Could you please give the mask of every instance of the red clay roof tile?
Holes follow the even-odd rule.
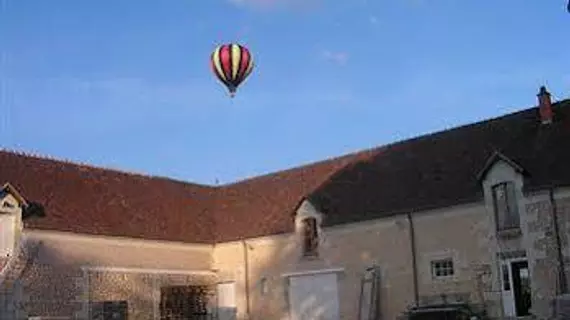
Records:
[[[33,218],[26,221],[26,227],[102,235],[198,242],[212,242],[214,238],[212,215],[208,213],[207,208],[214,188],[190,184],[167,179],[130,174],[19,154],[0,150],[0,181],[9,182],[27,198],[42,203],[46,209],[46,217],[37,219]]]
[[[125,173],[4,151],[0,151],[0,183],[9,182],[27,198],[42,203],[46,208],[46,217],[27,220],[26,227],[92,234],[203,243],[211,243],[288,232],[293,229],[293,213],[303,198],[308,198],[325,214],[324,225],[332,225],[377,218],[404,212],[447,206],[481,199],[481,189],[476,178],[490,156],[497,151],[516,162],[528,173],[525,186],[530,189],[553,185],[570,185],[570,100],[554,104],[555,122],[547,126],[540,125],[537,107],[498,118],[421,137],[219,187],[204,186],[155,177]]]

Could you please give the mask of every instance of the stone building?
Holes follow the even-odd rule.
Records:
[[[462,300],[498,319],[533,314],[541,318],[549,317],[554,297],[568,292],[570,255],[570,99],[553,103],[545,89],[541,89],[536,107],[492,119],[223,186],[207,186],[117,171],[9,151],[0,151],[0,181],[7,183],[0,190],[0,319],[57,319],[205,319],[395,319],[411,306]]]

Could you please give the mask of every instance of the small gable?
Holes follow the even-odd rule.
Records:
[[[27,204],[23,197],[17,192],[15,188],[8,183],[6,183],[0,190],[0,259],[4,259],[8,258],[13,254],[18,243],[22,228],[22,209],[27,206]]]
[[[0,213],[14,213],[19,209],[27,206],[27,202],[25,200],[15,188],[9,183],[5,183],[0,190]]]
[[[15,214],[19,215],[22,220],[35,216],[38,217],[45,217],[45,212],[44,207],[40,204],[36,202],[26,200],[10,183],[5,183],[0,189],[0,214]]]
[[[478,175],[478,181],[483,181],[487,176],[491,170],[494,166],[501,162],[505,163],[515,171],[524,175],[527,172],[520,165],[500,152],[496,151],[486,162],[485,165]]]

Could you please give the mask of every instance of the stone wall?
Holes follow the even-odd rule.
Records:
[[[183,274],[163,274],[141,273],[91,271],[88,272],[86,281],[88,300],[91,305],[90,312],[90,316],[94,317],[94,311],[93,306],[99,302],[110,301],[126,301],[128,305],[128,311],[129,319],[151,320],[159,318],[160,291],[162,287],[169,286],[198,285],[206,285],[211,287],[215,282],[215,277],[211,276]]]
[[[153,319],[160,299],[160,287],[169,284],[197,284],[205,282],[214,283],[213,273],[209,271],[211,266],[211,246],[128,239],[118,239],[40,231],[26,231],[25,236],[26,241],[33,243],[40,241],[41,245],[35,254],[22,265],[14,282],[7,292],[0,292],[0,300],[4,300],[13,310],[9,319],[24,319],[28,316],[43,316],[70,317],[74,319],[87,319],[90,307],[89,302],[125,300],[129,303],[130,319]]]
[[[555,320],[561,320],[570,319],[570,294],[568,294],[557,297],[555,302],[554,307]]]
[[[533,313],[538,316],[543,317],[551,316],[553,301],[558,293],[558,286],[560,279],[558,271],[559,266],[556,240],[553,220],[551,203],[547,196],[543,195],[540,200],[529,203],[527,206],[528,239],[529,265],[531,272],[533,307]],[[570,233],[570,197],[555,199],[558,215],[559,230],[566,267],[566,279],[568,279],[568,266],[570,266],[570,251],[568,243],[568,236]]]
[[[61,316],[72,317],[76,315],[81,315],[83,298],[82,293],[82,271],[70,265],[64,266],[63,265],[53,266],[42,264],[32,263],[22,276],[19,282],[23,294],[21,304],[22,309],[21,313],[27,316]]]
[[[288,274],[318,270],[337,270],[341,319],[355,319],[358,313],[362,279],[367,268],[378,265],[381,271],[380,288],[381,312],[384,319],[394,319],[414,303],[413,266],[408,221],[405,215],[377,220],[322,229],[319,257],[315,259],[302,259],[299,234],[279,235],[237,242],[216,245],[214,251],[214,268],[219,270],[220,281],[236,281],[239,319],[246,319],[247,302],[246,286],[249,290],[250,319],[288,319]],[[491,288],[490,281],[491,255],[488,249],[489,244],[486,235],[490,233],[485,208],[479,204],[413,214],[416,230],[419,295],[424,302],[431,302],[445,293],[451,299],[457,297],[481,305],[485,305],[485,293]],[[452,256],[457,271],[454,277],[434,280],[431,275],[431,259]],[[261,291],[261,283],[267,288]],[[246,273],[246,258],[248,269]]]
[[[121,271],[105,271],[101,270],[85,271],[69,266],[54,266],[34,264],[17,283],[20,299],[17,304],[20,308],[17,313],[23,319],[28,316],[39,316],[70,317],[74,319],[98,319],[96,307],[99,303],[107,301],[127,301],[129,319],[153,320],[159,316],[160,291],[163,286],[184,285],[213,285],[217,279],[212,275],[190,274],[167,274]]]

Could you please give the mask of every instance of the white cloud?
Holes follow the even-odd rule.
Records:
[[[324,50],[321,54],[324,59],[328,60],[340,65],[344,65],[348,62],[349,56],[350,55],[346,52],[342,52],[342,51],[337,52],[328,50]]]

